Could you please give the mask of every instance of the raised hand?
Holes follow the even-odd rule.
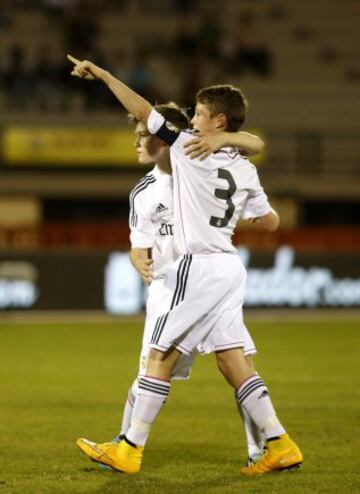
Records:
[[[69,54],[68,53],[67,58],[73,65],[73,69],[71,75],[73,76],[90,80],[101,79],[101,75],[105,71],[93,63],[89,61],[85,60],[81,61]]]

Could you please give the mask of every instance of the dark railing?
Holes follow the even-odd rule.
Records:
[[[50,222],[32,227],[0,227],[0,249],[4,250],[23,249],[65,249],[88,250],[110,250],[114,249],[125,250],[129,249],[129,229],[126,222]],[[242,245],[256,249],[263,250],[274,249],[282,245],[289,245],[301,250],[347,250],[352,251],[360,249],[360,231],[355,227],[316,227],[289,229],[281,229],[273,233],[261,231],[253,228],[249,229],[243,228],[236,230],[233,240],[235,245]]]

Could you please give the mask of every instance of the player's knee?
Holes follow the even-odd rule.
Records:
[[[157,378],[170,380],[171,372],[177,360],[177,354],[174,354],[174,352],[161,352],[155,349],[151,349],[149,355],[147,363],[146,371],[147,375],[153,377]]]
[[[164,360],[165,355],[164,352],[162,352],[156,349],[152,348],[151,348],[149,352],[149,354],[148,359],[151,360],[156,361],[160,361]]]
[[[227,369],[231,369],[240,365],[247,365],[245,355],[244,357],[243,348],[234,349],[216,352],[216,357],[218,366],[221,371]]]

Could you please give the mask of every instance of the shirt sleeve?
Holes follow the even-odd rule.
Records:
[[[130,204],[129,227],[130,225],[130,240],[132,248],[152,248],[155,242],[156,229],[151,216],[151,211],[142,204],[141,203],[143,198],[142,194],[138,194]]]
[[[266,195],[263,188],[260,183],[255,166],[252,169],[252,177],[248,189],[249,193],[243,209],[240,216],[245,220],[247,219],[264,216],[270,212],[271,208]]]
[[[270,212],[270,205],[265,194],[262,196],[252,197],[247,200],[244,208],[241,214],[242,219],[246,219],[255,218],[264,216]]]
[[[174,127],[170,122],[166,121],[164,117],[156,110],[153,108],[149,116],[147,124],[149,132],[156,135],[170,146],[172,146],[175,142],[179,138],[180,134],[179,130]]]

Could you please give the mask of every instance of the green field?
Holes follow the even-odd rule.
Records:
[[[136,477],[102,471],[81,454],[75,445],[76,438],[82,436],[98,441],[109,440],[118,430],[122,406],[128,387],[137,372],[137,358],[142,327],[139,323],[69,324],[0,324],[1,367],[0,450],[0,493],[29,494],[122,493],[180,494],[195,493],[298,494],[337,493],[354,494],[360,492],[359,429],[359,359],[360,325],[354,321],[344,321],[340,318],[327,321],[257,322],[249,325],[258,347],[257,369],[268,385],[280,418],[304,452],[305,460],[303,468],[295,473],[274,474],[254,479],[241,478],[238,472],[246,457],[244,437],[231,390],[216,369],[213,356],[198,358],[190,382],[175,382],[167,404],[155,425],[146,449],[142,471]]]

